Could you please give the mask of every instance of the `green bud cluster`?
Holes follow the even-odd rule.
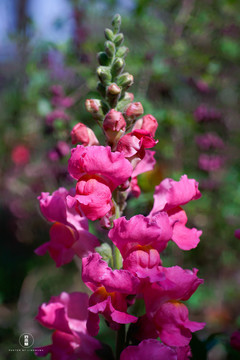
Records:
[[[99,80],[97,87],[97,89],[103,97],[106,102],[110,108],[116,108],[119,100],[120,102],[125,96],[126,91],[133,83],[133,76],[128,73],[123,73],[125,66],[125,58],[128,52],[128,47],[122,46],[124,39],[124,35],[120,32],[121,20],[121,16],[117,14],[113,17],[112,24],[112,29],[106,28],[104,32],[106,40],[105,44],[105,48],[103,52],[98,53],[98,61],[100,66],[97,69],[97,73]]]

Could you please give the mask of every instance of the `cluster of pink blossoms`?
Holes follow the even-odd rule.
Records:
[[[197,182],[183,175],[179,181],[165,179],[155,188],[153,208],[147,216],[137,215],[127,220],[122,214],[129,196],[139,196],[141,191],[137,183],[137,175],[153,169],[155,163],[154,152],[150,150],[157,142],[154,137],[158,125],[156,119],[151,115],[142,116],[143,110],[141,103],[133,101],[133,95],[124,91],[132,82],[131,75],[126,73],[110,78],[115,83],[105,84],[101,75],[107,69],[101,69],[102,73],[98,70],[100,80],[105,85],[109,108],[103,113],[100,100],[87,100],[86,107],[99,122],[104,132],[108,146],[101,146],[92,130],[80,123],[74,127],[71,134],[73,143],[82,143],[72,149],[68,170],[70,175],[77,181],[76,188],[69,191],[62,187],[51,195],[43,192],[39,198],[41,212],[45,218],[53,224],[50,230],[50,241],[40,246],[35,252],[39,255],[44,255],[47,251],[59,267],[71,261],[75,255],[82,259],[82,280],[92,292],[91,296],[80,292],[68,293],[64,292],[40,306],[37,319],[43,326],[53,330],[52,344],[35,350],[36,356],[45,356],[50,353],[53,360],[98,359],[115,359],[111,353],[106,356],[106,349],[100,341],[95,338],[99,331],[100,315],[104,318],[108,326],[119,334],[116,354],[116,358],[122,360],[145,360],[149,355],[154,360],[182,360],[191,358],[190,343],[192,333],[203,328],[205,324],[189,320],[187,307],[183,302],[189,299],[203,281],[197,277],[197,269],[185,270],[178,266],[163,267],[161,256],[169,241],[173,241],[181,250],[191,250],[197,246],[202,231],[186,226],[187,216],[182,206],[201,197]],[[89,232],[88,220],[98,220],[103,227],[108,230],[108,241],[114,250],[108,262],[102,259],[100,241]],[[107,49],[115,44],[113,64],[120,63],[121,57],[115,57],[121,50],[119,38],[119,16],[115,16],[113,23],[114,29],[112,41],[108,40]],[[139,301],[144,303],[144,310],[140,316],[136,312],[136,305]],[[122,108],[116,104],[121,104],[121,93],[124,101]],[[119,100],[111,107],[114,96]],[[111,33],[106,31],[105,36],[111,39]],[[126,337],[123,330],[127,326],[128,330]]]

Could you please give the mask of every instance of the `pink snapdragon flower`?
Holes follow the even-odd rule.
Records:
[[[79,122],[79,123],[74,126],[71,132],[71,136],[72,144],[82,143],[83,146],[86,146],[99,145],[99,143],[92,129],[88,128],[85,124]]]
[[[148,131],[151,135],[153,138],[155,135],[156,131],[158,127],[158,123],[156,119],[152,115],[148,114],[149,115],[142,116],[144,117],[136,121],[135,125],[134,123],[133,131],[137,129],[142,129]]]
[[[214,108],[210,108],[204,105],[200,105],[194,112],[194,116],[196,121],[199,122],[208,122],[217,121],[221,120],[222,116],[221,112],[218,110]]]
[[[48,193],[42,193],[39,197],[40,210],[45,218],[53,224],[50,230],[50,241],[42,245],[35,250],[35,254],[42,256],[48,251],[50,255],[56,263],[57,268],[58,267],[70,262],[73,258],[75,254],[82,257],[90,252],[93,252],[95,247],[99,245],[98,239],[88,231],[88,222],[86,217],[82,216],[74,209],[67,207],[66,197],[70,194],[65,188],[60,188],[51,195]]]
[[[70,293],[62,292],[59,296],[51,297],[50,301],[41,305],[36,319],[44,326],[55,331],[52,336],[52,344],[47,346],[41,347],[35,349],[35,354],[40,357],[45,356],[50,353],[52,360],[76,360],[80,358],[84,360],[100,360],[96,353],[102,347],[100,342],[89,335],[86,327],[88,312],[87,308],[89,299],[87,294],[76,292]]]
[[[97,146],[85,147],[78,145],[72,152],[69,162],[69,172],[72,177],[78,180],[76,190],[76,194],[74,197],[68,196],[68,203],[70,207],[75,205],[79,206],[87,217],[91,220],[95,220],[103,217],[111,210],[113,205],[111,199],[113,190],[118,186],[124,183],[132,175],[132,167],[128,160],[124,158],[124,154],[117,152],[112,152],[110,147]]]
[[[122,351],[120,358],[120,360],[146,360],[147,358],[151,358],[151,360],[178,360],[177,354],[176,350],[162,344],[157,340],[153,339],[148,339],[150,340],[145,340],[140,343],[139,345],[135,346],[129,346]]]
[[[137,317],[127,314],[127,296],[136,294],[139,286],[139,280],[132,274],[128,271],[124,270],[112,270],[102,258],[98,253],[95,253],[90,255],[82,260],[83,267],[82,274],[82,278],[86,285],[94,292],[90,297],[88,310],[91,313],[88,318],[87,328],[92,336],[96,336],[99,330],[99,313],[103,314],[103,315],[108,322],[111,328],[115,330],[119,329],[120,324],[125,324],[137,321]]]
[[[153,317],[153,321],[156,328],[159,336],[163,343],[169,346],[180,347],[187,346],[192,338],[192,334],[191,333],[199,330],[204,329],[205,323],[201,323],[190,321],[188,318],[188,310],[186,306],[182,303],[175,301],[169,301],[161,305],[158,310]]]
[[[141,129],[137,129],[132,131],[132,132],[125,135],[120,139],[117,145],[117,151],[118,151],[122,152],[127,159],[132,163],[134,168],[135,168],[139,161],[143,159],[146,153],[145,150],[146,149],[154,147],[157,143],[148,131]]]
[[[192,200],[198,199],[202,196],[198,188],[198,183],[194,179],[190,179],[185,175],[183,175],[178,182],[168,178],[164,180],[155,188],[153,209],[151,211],[149,215],[150,217],[162,211],[167,211],[173,230],[172,240],[183,250],[189,250],[196,247],[200,240],[199,237],[201,236],[202,232],[194,228],[190,229],[185,226],[187,222],[187,216],[184,210],[179,206],[187,204],[187,203]]]
[[[62,86],[60,85],[54,85],[51,87],[51,91],[53,95],[52,101],[52,105],[56,107],[62,108],[66,108],[71,107],[74,103],[74,99],[71,97],[66,97]]]

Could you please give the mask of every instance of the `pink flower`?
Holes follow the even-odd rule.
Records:
[[[88,312],[87,308],[89,299],[87,294],[75,292],[69,294],[64,292],[57,296],[51,298],[49,302],[41,305],[36,319],[45,327],[56,330],[52,336],[53,343],[47,346],[35,349],[35,354],[41,357],[51,353],[53,360],[69,360],[86,359],[96,360],[99,359],[95,352],[97,350],[101,348],[99,341],[88,335],[86,327]]]
[[[206,122],[217,121],[221,120],[222,115],[221,114],[217,109],[213,108],[209,108],[204,105],[200,105],[194,112],[194,116],[196,121],[199,122]]]
[[[29,162],[30,158],[30,153],[28,148],[24,145],[18,145],[14,147],[11,153],[11,158],[15,165],[21,166],[25,165]]]
[[[45,243],[35,250],[35,254],[42,256],[48,251],[50,255],[56,263],[57,268],[58,267],[67,263],[70,262],[75,254],[81,257],[93,251],[95,247],[99,245],[97,238],[92,234],[88,232],[88,222],[86,218],[78,214],[75,209],[69,209],[65,200],[69,193],[65,188],[60,188],[51,195],[48,193],[42,193],[39,198],[40,208],[43,215],[47,220],[54,223],[50,230],[50,242]]]
[[[149,358],[151,358],[151,360],[178,360],[177,354],[175,350],[169,347],[162,344],[157,340],[153,339],[148,339],[150,340],[145,340],[140,343],[139,345],[135,346],[129,346],[122,351],[120,358],[120,360],[145,360]]]
[[[136,277],[126,270],[113,270],[109,268],[106,262],[102,260],[99,254],[95,253],[88,256],[87,258],[83,258],[83,265],[82,278],[85,283],[94,293],[91,295],[88,309],[91,313],[88,318],[87,329],[92,336],[96,336],[99,330],[99,313],[103,314],[112,329],[117,330],[120,324],[125,324],[137,321],[137,317],[127,314],[127,302],[126,297],[130,294],[136,294],[138,289],[139,281]]]
[[[167,214],[163,212],[151,217],[151,219],[142,215],[137,215],[128,220],[124,217],[114,220],[114,226],[109,232],[108,236],[119,249],[124,259],[133,251],[143,248],[149,248],[155,249],[159,252],[163,251],[172,235],[172,231]]]
[[[200,169],[208,172],[213,171],[219,170],[224,164],[225,160],[223,156],[212,154],[211,155],[207,154],[200,154],[198,161],[198,165]]]
[[[122,153],[116,152],[111,152],[111,147],[98,146],[84,147],[79,144],[76,148],[72,149],[72,153],[69,162],[69,172],[72,177],[78,180],[85,175],[97,175],[101,177],[107,181],[111,190],[114,190],[118,186],[122,184],[131,176],[132,172],[132,167],[130,163],[124,157]]]
[[[199,285],[203,283],[203,280],[198,278],[197,275],[198,269],[189,270],[185,270],[178,266],[174,266],[169,268],[161,267],[159,265],[159,272],[161,272],[165,279],[165,281],[162,281],[159,285],[158,283],[154,283],[144,289],[144,297],[146,306],[146,310],[148,314],[152,314],[156,312],[160,304],[163,304],[164,302],[172,300],[179,301],[179,300],[184,301],[188,300],[197,289]]]
[[[188,311],[187,307],[183,304],[179,302],[174,301],[170,301],[161,305],[156,313],[153,318],[153,321],[158,332],[158,334],[163,343],[169,346],[182,347],[188,345],[192,337],[191,333],[203,329],[205,323],[192,322],[188,318]]]
[[[73,149],[69,163],[69,172],[71,176],[78,180],[76,190],[76,194],[74,197],[68,196],[68,203],[70,207],[78,204],[83,212],[89,219],[94,220],[98,219],[106,215],[111,209],[113,205],[111,199],[113,190],[118,186],[124,183],[132,174],[132,166],[124,157],[124,155],[118,152],[111,152],[110,147],[97,146],[93,146],[85,148],[82,146],[77,146],[77,148]]]
[[[83,123],[79,123],[75,125],[72,130],[71,133],[72,144],[82,143],[84,145],[82,146],[87,146],[98,145],[99,143],[93,131],[85,125]]]
[[[154,159],[155,151],[146,150],[144,158],[139,162],[138,163],[134,169],[132,175],[133,178],[143,173],[153,170],[154,167],[156,163],[156,160]]]
[[[149,115],[142,116],[144,117],[140,119],[136,121],[136,122],[134,125],[133,130],[140,129],[142,129],[148,131],[151,135],[153,137],[155,136],[155,132],[156,132],[158,126],[158,122],[157,121],[152,115],[148,114]]]
[[[123,153],[125,157],[129,159],[129,161],[133,162],[134,166],[135,167],[139,161],[143,159],[145,155],[145,149],[150,148],[151,148],[157,144],[157,141],[154,140],[149,132],[145,130],[139,129],[137,129],[123,136],[119,141],[117,145],[117,151],[119,151]]]
[[[167,211],[173,230],[172,240],[183,250],[189,250],[197,246],[200,240],[199,238],[202,232],[195,229],[188,229],[185,225],[187,222],[187,217],[185,211],[179,206],[185,204],[192,200],[199,199],[201,195],[198,189],[198,183],[193,179],[188,179],[186,175],[183,175],[178,182],[168,178],[164,180],[155,188],[154,199],[154,205],[149,215],[150,217],[162,211]]]
[[[223,141],[217,134],[208,132],[202,135],[197,136],[196,138],[196,142],[200,149],[207,151],[208,150],[211,148],[219,149],[223,149],[224,147],[225,146]]]

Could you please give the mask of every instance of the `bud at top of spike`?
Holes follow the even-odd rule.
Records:
[[[115,14],[112,21],[112,24],[114,31],[115,34],[119,32],[121,24],[121,16],[119,14]]]

